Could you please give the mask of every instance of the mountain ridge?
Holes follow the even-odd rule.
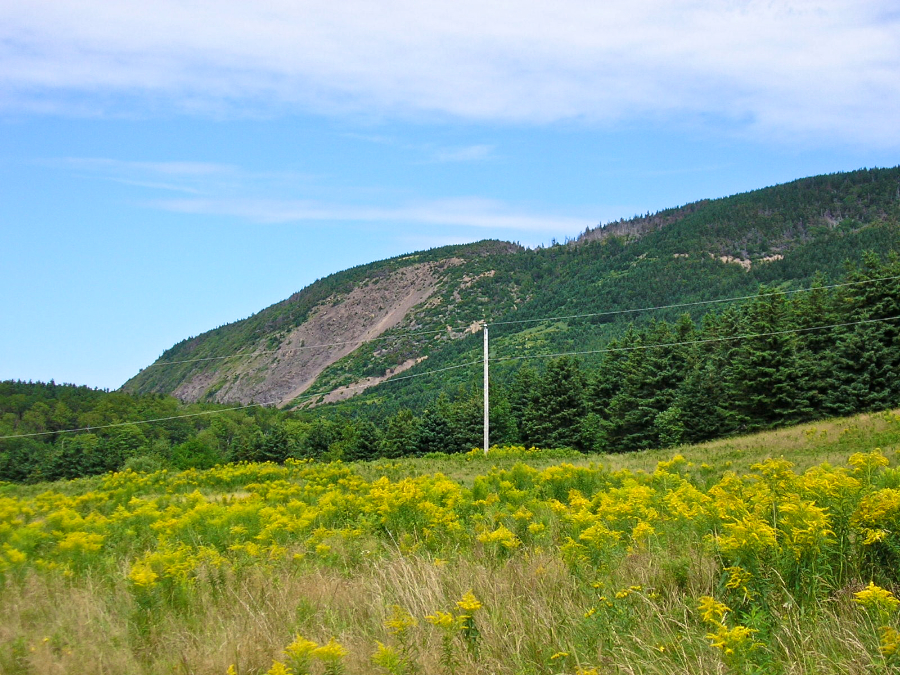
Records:
[[[709,199],[592,228],[564,244],[528,250],[513,243],[491,240],[412,253],[335,273],[246,319],[217,328],[172,346],[153,364],[122,385],[124,391],[172,393],[186,401],[263,402],[286,406],[310,392],[352,387],[364,391],[403,370],[423,371],[478,358],[480,346],[471,329],[481,321],[587,313],[601,309],[663,305],[687,300],[745,294],[762,284],[791,287],[808,282],[817,272],[834,278],[845,260],[868,250],[900,249],[900,167],[815,176],[718,199]],[[627,321],[615,320],[545,329],[540,343],[548,347],[581,348],[595,346],[623,331]],[[529,342],[527,323],[518,330],[500,331],[497,347],[510,349]]]

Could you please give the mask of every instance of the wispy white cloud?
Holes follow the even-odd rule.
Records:
[[[108,158],[88,157],[64,157],[39,160],[42,164],[59,167],[86,171],[108,173],[116,175],[129,174],[148,174],[178,177],[190,177],[220,175],[234,175],[239,171],[238,167],[228,164],[188,161],[169,161],[163,162],[131,161]]]
[[[492,157],[496,148],[494,144],[475,144],[463,146],[448,147],[438,146],[432,143],[412,143],[390,136],[371,134],[363,134],[352,132],[343,134],[344,136],[369,143],[386,146],[391,146],[410,151],[426,158],[424,161],[430,163],[447,163],[483,161]]]
[[[515,208],[500,201],[477,198],[448,199],[416,202],[393,206],[326,203],[302,200],[265,200],[248,198],[186,199],[149,200],[147,206],[173,212],[233,217],[257,223],[358,222],[393,224],[415,224],[431,226],[456,226],[481,229],[530,231],[548,235],[573,235],[596,223],[593,219],[551,214],[537,213]]]
[[[70,157],[42,160],[43,164],[147,189],[181,192],[192,196],[181,198],[138,198],[138,202],[145,207],[178,213],[229,217],[253,223],[299,223],[348,222],[427,226],[450,226],[481,230],[519,231],[545,236],[573,236],[589,225],[596,225],[596,218],[564,215],[510,205],[502,201],[477,197],[398,201],[396,193],[366,187],[332,188],[284,179],[303,175],[282,171],[252,172],[236,165],[190,161],[147,162],[100,158]],[[491,152],[492,146],[471,146],[480,150],[459,149],[463,159],[445,161],[466,161]],[[422,236],[439,236],[448,241],[467,238],[459,233],[426,234],[423,230]],[[376,198],[393,203],[371,203]],[[297,198],[297,194],[314,195],[309,198]]]
[[[138,161],[96,157],[64,157],[37,160],[36,163],[130,186],[200,195],[281,191],[307,185],[314,177],[309,174],[288,170],[251,171],[233,164],[195,161]]]
[[[457,148],[446,148],[438,150],[434,153],[434,160],[438,162],[462,162],[481,161],[489,158],[493,153],[495,149],[493,145],[486,145],[480,144]]]
[[[157,190],[162,190],[187,193],[192,194],[201,194],[201,190],[181,185],[166,183],[137,180],[132,180],[121,178],[111,178],[110,180],[126,185],[147,188]]]
[[[604,125],[637,116],[665,121],[716,120],[761,138],[900,145],[895,111],[900,108],[900,20],[894,0],[633,0],[536,2],[463,0],[310,1],[302,2],[219,0],[180,1],[104,0],[12,0],[0,4],[0,104],[9,109],[65,112],[68,108],[137,109],[142,115],[177,108],[199,114],[238,114],[308,110],[401,116],[436,115],[478,120],[537,124],[571,118]]]

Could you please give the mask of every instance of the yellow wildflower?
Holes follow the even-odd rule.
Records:
[[[747,585],[752,578],[751,574],[739,566],[733,566],[724,568],[725,572],[729,573],[729,579],[725,587],[734,590],[740,590],[743,594],[745,600],[750,600],[753,596]]]
[[[889,533],[887,530],[881,529],[873,529],[865,528],[864,531],[866,536],[863,542],[864,545],[869,546],[884,540]]]
[[[723,552],[741,552],[758,554],[771,547],[776,546],[776,530],[770,525],[756,515],[750,514],[723,525],[724,535],[718,538],[718,545]]]
[[[874,611],[880,615],[889,616],[895,612],[900,606],[900,601],[889,591],[876,585],[870,581],[868,586],[855,594],[855,602],[870,610]]]
[[[453,614],[448,612],[436,611],[434,615],[430,615],[425,618],[430,623],[444,630],[454,630],[458,622],[457,618]]]
[[[159,577],[150,566],[145,562],[137,562],[133,564],[129,574],[129,578],[136,586],[143,587],[152,587]]]
[[[311,656],[321,661],[334,663],[339,661],[345,657],[347,653],[346,649],[332,638],[331,638],[327,644],[318,647],[312,650]]]
[[[881,467],[885,467],[889,465],[889,460],[881,452],[879,448],[869,453],[855,453],[849,458],[848,463],[855,468],[853,469],[857,472],[868,474]]]
[[[293,675],[293,671],[287,666],[283,663],[278,661],[274,661],[272,667],[267,671],[266,675]]]
[[[509,550],[513,549],[519,546],[520,542],[514,533],[501,524],[497,529],[491,532],[485,532],[477,536],[478,541],[484,543],[496,543]]]
[[[456,603],[457,607],[465,612],[470,614],[480,609],[482,606],[481,602],[476,598],[471,590],[464,594],[461,600]]]
[[[391,634],[396,635],[404,634],[410,629],[415,627],[419,624],[416,619],[398,605],[394,605],[392,609],[392,614],[384,623]]]
[[[883,655],[890,657],[897,655],[900,651],[900,631],[887,625],[880,628],[880,650]]]
[[[639,521],[632,531],[632,537],[635,542],[643,542],[651,536],[657,533],[656,532],[653,526],[645,521]]]
[[[23,564],[27,559],[27,555],[24,553],[12,547],[4,545],[3,554],[8,561],[13,564]]]
[[[75,553],[81,552],[86,553],[99,551],[106,536],[100,534],[77,531],[68,534],[59,544],[60,551],[67,551]]]
[[[285,647],[285,652],[290,659],[295,670],[299,673],[303,674],[308,670],[310,658],[313,652],[318,646],[316,643],[305,638],[298,634],[289,646]]]
[[[752,641],[752,635],[759,631],[740,625],[730,628],[720,623],[715,633],[710,633],[706,636],[710,641],[713,647],[719,649],[727,656],[731,656],[741,651],[749,651],[760,645]]]
[[[402,657],[395,649],[380,642],[377,642],[377,647],[376,652],[372,655],[371,660],[377,665],[392,673],[398,672],[403,663]]]
[[[717,624],[721,623],[724,617],[730,610],[728,606],[720,602],[709,596],[702,596],[699,600],[699,609],[701,613],[701,617],[704,622],[712,624]]]

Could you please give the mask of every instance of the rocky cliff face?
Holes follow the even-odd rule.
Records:
[[[402,324],[412,309],[427,300],[441,284],[442,272],[462,261],[451,259],[446,261],[415,264],[360,284],[344,295],[332,296],[316,306],[302,324],[287,332],[275,349],[260,350],[224,366],[225,374],[220,369],[196,373],[177,386],[173,393],[182,400],[191,401],[205,399],[223,402],[245,402],[258,401],[283,405],[304,394],[313,384],[324,369],[356,350],[361,344],[378,339],[385,332]]]
[[[396,348],[406,330],[418,335],[425,322],[432,331],[426,335],[429,343],[453,341],[471,334],[472,319],[456,316],[457,307],[479,293],[479,281],[491,282],[495,271],[482,269],[491,256],[507,256],[523,250],[519,246],[503,242],[490,242],[491,246],[463,247],[463,255],[435,256],[420,262],[421,255],[407,256],[335,276],[341,283],[323,280],[252,317],[189,339],[167,351],[161,358],[122,386],[128,391],[171,393],[184,401],[257,402],[279,405],[302,403],[324,371],[365,346],[368,355],[384,365],[378,373],[356,373],[326,401],[344,399],[426,360],[427,356],[407,356]],[[334,291],[323,296],[320,286],[331,283]],[[388,343],[385,333],[393,336]]]

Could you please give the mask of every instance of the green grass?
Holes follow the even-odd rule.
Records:
[[[0,485],[0,673],[224,674],[232,664],[239,675],[263,675],[298,634],[324,645],[334,637],[348,652],[340,663],[344,673],[591,675],[595,673],[833,675],[898,672],[898,659],[880,651],[882,627],[899,628],[900,615],[865,610],[854,597],[871,580],[897,592],[897,571],[861,542],[865,495],[893,496],[899,481],[900,413],[888,412],[833,420],[669,450],[613,455],[583,455],[570,450],[493,449],[489,452],[349,464],[234,465],[203,472],[111,475],[50,484]],[[731,549],[725,544],[733,518],[714,513],[742,499],[761,520],[751,527],[779,527],[777,547]],[[816,511],[808,500],[823,484],[851,486],[822,496],[817,504],[830,512],[829,527],[850,537],[809,545]],[[457,603],[471,590],[482,604],[469,623],[443,633],[427,619],[440,611],[460,614]],[[747,630],[748,641],[730,654],[711,645],[711,632]],[[847,466],[848,456],[879,449],[891,462],[868,475],[858,467],[871,453]],[[707,595],[731,608],[718,625],[704,619],[697,603]],[[81,532],[103,533],[103,548],[65,549],[62,544]],[[678,517],[670,499],[678,495],[705,508],[704,515]],[[396,651],[394,667],[384,669],[371,661],[378,642]],[[734,564],[753,573],[744,590],[727,586]],[[459,527],[442,529],[429,520],[433,508]],[[805,505],[809,515],[790,525],[791,505]],[[313,659],[312,675],[341,670]],[[650,522],[656,532],[643,540],[632,533]],[[402,632],[392,627],[400,615],[412,617]],[[891,547],[898,540],[889,523],[882,523]],[[302,527],[290,529],[313,512],[319,515]],[[151,568],[160,578],[142,585]],[[825,463],[847,468],[822,471]],[[277,542],[278,556],[266,553]]]
[[[774,430],[672,448],[623,453],[585,454],[570,450],[552,450],[535,453],[525,460],[529,466],[541,469],[564,461],[580,467],[597,463],[612,471],[622,470],[653,472],[659,461],[666,461],[680,454],[691,464],[691,470],[709,480],[718,480],[727,471],[743,474],[749,471],[751,466],[771,458],[783,458],[793,463],[799,472],[818,464],[844,465],[850,455],[879,448],[887,457],[900,460],[900,414],[899,410],[856,415],[844,418],[835,418]],[[465,485],[470,485],[476,476],[481,475],[492,467],[508,469],[523,460],[520,455],[501,456],[474,452],[461,455],[410,457],[390,461],[362,462],[357,464],[360,472],[369,477],[383,474],[393,478],[441,473]]]

